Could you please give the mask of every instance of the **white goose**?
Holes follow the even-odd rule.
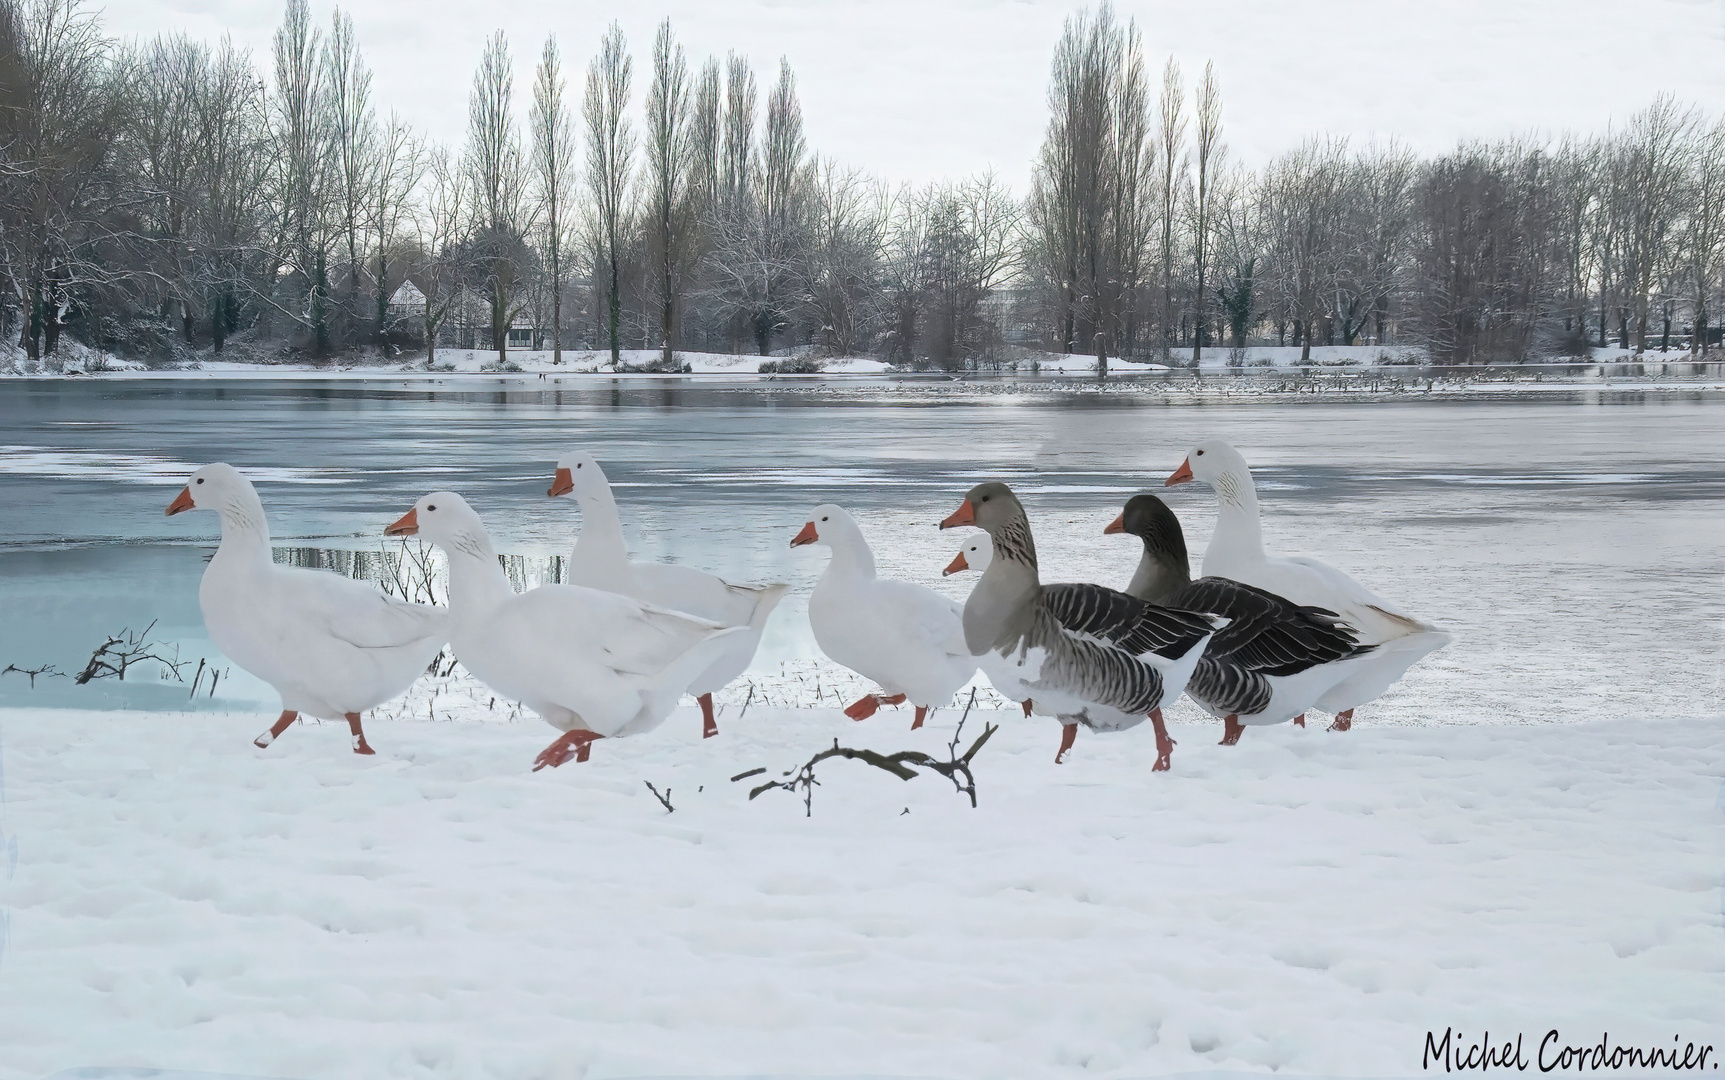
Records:
[[[612,593],[574,585],[545,585],[517,595],[504,576],[483,521],[459,495],[442,491],[425,496],[386,530],[386,535],[421,535],[448,554],[450,582],[450,645],[468,671],[503,696],[519,700],[564,734],[538,755],[533,769],[587,760],[592,740],[651,731],[668,717],[691,682],[714,663],[744,629],[729,628]]]
[[[1356,708],[1380,696],[1421,658],[1451,642],[1451,635],[1389,604],[1343,571],[1310,557],[1267,557],[1263,545],[1258,501],[1251,472],[1243,456],[1225,440],[1213,439],[1196,445],[1179,468],[1164,481],[1167,486],[1198,480],[1209,484],[1218,495],[1219,509],[1214,533],[1201,565],[1204,576],[1226,578],[1252,585],[1297,604],[1327,609],[1356,629],[1359,645],[1373,648],[1371,655],[1358,659],[1354,673],[1316,699],[1316,708],[1336,714],[1330,730],[1348,731]]]
[[[321,719],[347,719],[355,754],[374,754],[364,736],[360,714],[402,693],[425,671],[449,637],[448,611],[389,598],[372,585],[329,572],[281,566],[273,563],[268,527],[261,501],[250,481],[230,465],[216,462],[196,470],[165,512],[170,516],[192,509],[212,509],[220,515],[222,538],[202,577],[198,599],[211,640],[233,663],[271,685],[281,696],[283,711],[274,725],[253,742],[267,748],[302,712]]]
[[[883,704],[900,704],[908,699],[915,707],[914,728],[921,727],[929,710],[946,704],[974,676],[978,665],[964,642],[961,607],[924,586],[877,577],[873,551],[851,514],[833,504],[817,506],[806,524],[790,542],[793,547],[822,543],[832,551],[830,562],[809,598],[809,620],[816,642],[829,658],[882,686],[884,693],[867,695],[844,710],[854,721],[868,718]]]
[[[732,638],[729,649],[688,687],[702,709],[704,738],[718,734],[712,694],[738,677],[753,660],[768,618],[790,585],[740,586],[691,567],[657,562],[631,562],[628,557],[620,517],[608,480],[597,461],[588,453],[578,452],[559,458],[548,496],[572,496],[580,506],[582,525],[570,562],[569,582],[573,584],[611,592],[727,626],[745,628],[747,633]]]

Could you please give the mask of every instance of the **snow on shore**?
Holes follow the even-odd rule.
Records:
[[[553,733],[541,723],[373,722],[374,759],[351,756],[342,724],[294,728],[266,753],[247,742],[269,717],[3,710],[5,831],[18,845],[17,873],[0,887],[11,938],[0,965],[0,1080],[34,1080],[60,1069],[97,1064],[214,1070],[283,1077],[611,1077],[657,1075],[1129,1076],[1206,1069],[1413,1076],[1428,1029],[1538,1039],[1555,1026],[1568,1041],[1725,1042],[1721,876],[1725,855],[1721,718],[1628,718],[1566,725],[1251,729],[1236,749],[1216,746],[1217,726],[1176,725],[1175,771],[1153,776],[1149,737],[1081,735],[1073,761],[1054,767],[1055,725],[973,713],[964,742],[988,719],[1007,721],[977,758],[979,809],[936,775],[903,782],[854,762],[826,762],[809,819],[797,797],[770,790],[751,804],[735,772],[792,768],[837,737],[852,746],[944,753],[955,712],[914,734],[902,709],[854,725],[833,709],[754,708],[721,716],[721,737],[703,742],[691,708],[651,735],[597,746],[591,763],[532,774],[527,765]],[[667,814],[642,781],[672,792]]]

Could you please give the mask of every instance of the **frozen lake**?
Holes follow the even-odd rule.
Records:
[[[593,381],[527,384],[466,378],[438,384],[306,380],[9,382],[0,401],[0,665],[78,670],[105,634],[157,620],[157,635],[194,660],[208,653],[196,605],[196,581],[218,531],[213,514],[164,518],[162,511],[192,467],[225,459],[257,478],[278,546],[380,550],[381,529],[429,489],[459,490],[486,516],[499,550],[541,559],[566,552],[580,520],[573,503],[544,496],[554,459],[569,448],[590,447],[609,471],[637,557],[679,559],[744,580],[791,580],[799,589],[775,618],[759,666],[811,654],[802,603],[825,558],[787,545],[814,505],[831,500],[854,510],[874,541],[882,572],[922,580],[961,596],[970,583],[939,578],[959,539],[933,529],[975,481],[1001,478],[1018,489],[1031,512],[1046,579],[1125,583],[1136,557],[1133,540],[1099,533],[1131,493],[1160,487],[1194,441],[1219,434],[1239,445],[1256,468],[1271,548],[1330,560],[1458,638],[1361,719],[1405,722],[1570,720],[1619,714],[1700,715],[1719,701],[1725,588],[1725,435],[1717,393],[1556,394],[1500,400],[1290,404],[1254,401],[1169,405],[1153,393],[1022,392],[917,386]],[[151,684],[147,670],[120,683],[0,677],[0,705],[185,708],[186,687]],[[1166,492],[1199,556],[1211,530],[1213,494],[1196,484]],[[269,703],[268,693],[237,674],[205,707]]]

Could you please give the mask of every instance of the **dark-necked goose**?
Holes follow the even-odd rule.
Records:
[[[1354,631],[1333,612],[1318,607],[1301,606],[1251,585],[1221,577],[1190,578],[1189,560],[1180,521],[1156,495],[1139,494],[1128,501],[1122,513],[1103,529],[1105,534],[1128,533],[1142,540],[1142,556],[1126,592],[1147,602],[1223,616],[1230,622],[1212,638],[1186,687],[1186,693],[1205,710],[1225,721],[1224,745],[1236,744],[1246,725],[1270,725],[1293,719],[1303,725],[1303,714],[1328,690],[1348,678],[1373,647],[1358,645]]]
[[[1077,723],[1098,731],[1124,730],[1150,718],[1155,728],[1158,752],[1154,771],[1168,770],[1174,743],[1166,732],[1160,708],[1179,696],[1221,619],[1159,607],[1098,585],[1064,585],[1059,613],[1040,583],[1032,534],[1022,504],[1004,483],[984,483],[972,488],[959,508],[940,527],[976,526],[990,533],[994,556],[963,607],[964,638],[973,656],[993,656],[987,670],[1004,694],[1017,700],[1032,699],[1037,710],[1053,714],[1066,726],[1061,749],[1069,745]]]
[[[1204,577],[1221,577],[1250,584],[1296,603],[1334,611],[1356,630],[1360,644],[1375,646],[1371,661],[1359,664],[1352,675],[1317,699],[1316,708],[1336,714],[1331,730],[1348,730],[1356,708],[1380,696],[1418,660],[1450,642],[1450,635],[1394,607],[1339,569],[1310,557],[1270,557],[1265,554],[1254,482],[1245,458],[1226,441],[1215,439],[1198,444],[1166,482],[1167,487],[1197,479],[1210,485],[1218,497],[1219,509],[1215,532],[1202,560]]]

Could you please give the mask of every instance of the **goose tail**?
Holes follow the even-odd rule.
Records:
[[[739,638],[751,633],[749,627],[731,627],[716,630],[706,636],[655,675],[650,677],[644,691],[644,714],[654,717],[667,717],[695,681],[717,663]]]

